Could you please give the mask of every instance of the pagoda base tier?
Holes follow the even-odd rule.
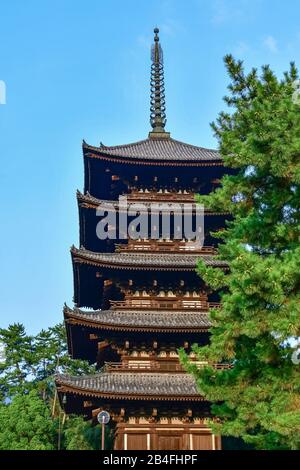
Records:
[[[104,410],[110,414],[110,429],[114,431],[114,450],[217,450],[221,448],[221,441],[219,437],[215,436],[209,426],[211,415],[210,405],[198,392],[195,380],[192,376],[185,373],[175,373],[104,372],[89,376],[79,376],[57,375],[56,382],[59,399],[67,414],[80,414],[97,424],[98,413]]]
[[[204,425],[187,424],[183,423],[175,424],[160,424],[154,423],[138,424],[118,423],[116,427],[114,450],[157,450],[161,451],[166,450],[221,450],[221,438],[213,434],[210,429]]]

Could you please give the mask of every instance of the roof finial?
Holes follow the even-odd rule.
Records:
[[[152,62],[151,69],[151,80],[150,85],[151,85],[150,108],[150,121],[153,131],[149,133],[149,137],[169,137],[169,133],[165,133],[166,116],[164,79],[163,56],[163,52],[159,42],[159,30],[156,26],[154,30],[154,43],[151,49],[151,58]]]

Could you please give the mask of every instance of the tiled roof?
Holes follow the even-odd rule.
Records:
[[[94,206],[92,207],[97,208],[100,204],[103,208],[107,207],[109,209],[113,208],[118,210],[119,206],[119,200],[109,200],[99,199],[93,196],[88,192],[84,194],[77,190],[77,199],[80,204],[85,204],[89,207]],[[167,201],[167,203],[175,202],[179,206],[181,210],[186,206],[193,206],[197,204],[196,201],[179,202],[172,200],[174,201]],[[205,215],[229,215],[229,212],[213,212],[205,209]],[[146,200],[142,202],[143,206],[150,207],[153,201],[148,201]],[[128,204],[136,203],[139,204],[141,203],[138,201],[133,201],[128,199]],[[154,204],[158,204],[165,201],[158,201]],[[144,195],[147,197],[147,194]],[[126,194],[122,196],[126,196]]]
[[[90,396],[107,396],[110,398],[136,399],[138,396],[144,399],[171,400],[187,400],[192,397],[201,400],[202,398],[197,389],[193,376],[183,373],[149,373],[145,374],[139,373],[129,373],[113,372],[107,373],[103,372],[95,375],[80,376],[58,375],[56,378],[56,384],[60,387],[66,388],[72,393],[77,393]]]
[[[84,203],[92,205],[96,207],[100,205],[105,207],[107,205],[109,209],[113,206],[117,210],[119,206],[119,200],[109,200],[99,199],[93,196],[87,191],[84,195],[77,189],[77,198],[80,203]],[[180,206],[180,208],[184,208],[185,205],[197,205],[196,201],[192,200],[184,202],[170,201],[162,201],[164,200],[152,201],[146,200],[147,194],[144,194],[145,200],[141,201],[137,200],[130,200],[129,196],[127,200],[128,204],[141,204],[144,206],[150,207],[153,205],[164,203],[170,204],[170,203],[174,202]],[[126,197],[131,195],[124,194],[122,197]]]
[[[160,268],[164,270],[195,270],[197,261],[201,258],[207,266],[221,266],[225,267],[228,265],[225,262],[217,259],[211,255],[187,254],[188,253],[180,254],[175,253],[159,254],[155,253],[155,257],[152,253],[123,253],[119,252],[113,253],[98,253],[87,250],[83,247],[78,249],[73,246],[71,249],[72,256],[74,260],[79,259],[88,264],[90,263],[101,266],[111,266],[118,267],[121,269],[128,269],[136,267],[143,269],[155,269]]]
[[[173,329],[188,330],[192,329],[195,331],[209,328],[211,325],[207,313],[191,311],[184,312],[182,311],[144,311],[128,310],[124,311],[110,310],[85,311],[77,308],[73,309],[65,306],[64,313],[66,319],[73,318],[87,322],[91,324],[95,327],[102,325],[108,329],[122,327],[138,330],[142,328],[146,329],[150,331],[158,329],[167,331]]]
[[[131,159],[152,160],[190,161],[223,161],[218,151],[192,145],[169,138],[149,138],[140,141],[124,145],[112,146],[106,146],[102,144],[98,147],[90,146],[84,142],[83,147],[84,151],[98,154],[99,156],[122,157]]]

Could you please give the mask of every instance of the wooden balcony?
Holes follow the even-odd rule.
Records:
[[[127,362],[105,362],[104,367],[105,372],[116,372],[120,371],[125,372],[132,372],[136,371],[149,372],[184,372],[185,370],[182,366],[178,361],[168,362],[163,363],[156,361],[129,361]],[[231,368],[231,364],[213,364],[212,366],[216,369],[226,369]],[[194,361],[198,368],[203,368],[208,364]]]
[[[144,202],[148,201],[159,202],[168,202],[189,203],[195,203],[195,194],[184,190],[180,192],[168,191],[167,190],[153,191],[145,189],[146,190],[134,190],[126,195],[128,201],[139,201]]]
[[[178,300],[171,298],[164,297],[159,300],[147,299],[147,297],[142,298],[137,298],[127,299],[120,301],[110,301],[111,308],[115,310],[129,309],[146,310],[155,310],[159,309],[164,310],[191,310],[206,311],[211,308],[219,308],[221,304],[214,302],[208,302],[205,300],[189,299],[189,298]]]
[[[171,253],[197,253],[201,254],[212,255],[216,254],[216,249],[212,246],[205,246],[199,247],[198,243],[192,242],[187,242],[179,240],[148,239],[144,240],[135,240],[129,239],[128,244],[116,244],[116,252],[160,252]]]

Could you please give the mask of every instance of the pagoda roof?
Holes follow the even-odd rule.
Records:
[[[60,375],[56,376],[56,384],[60,393],[69,392],[73,394],[114,399],[135,400],[139,399],[143,400],[176,401],[187,401],[191,399],[201,401],[203,401],[203,397],[199,393],[197,389],[195,379],[191,375],[184,373],[149,373],[145,374],[133,372],[135,373],[110,372],[108,373],[103,372],[98,374],[81,376]]]
[[[123,145],[111,146],[106,146],[102,144],[98,147],[88,145],[84,140],[83,145],[83,150],[84,154],[95,158],[118,159],[123,159],[130,162],[132,160],[140,161],[185,162],[222,162],[222,158],[217,150],[200,147],[182,142],[169,137],[157,138],[152,137],[139,141]]]
[[[84,194],[77,190],[76,196],[79,204],[83,207],[96,209],[100,205],[105,207],[109,210],[111,208],[118,209],[119,205],[119,201],[114,200],[110,200],[100,199],[91,195],[88,191]],[[182,208],[187,205],[196,204],[196,201],[178,202],[175,200],[171,201],[159,201],[155,202],[156,204],[168,202],[166,203],[175,203]],[[230,212],[216,212],[205,210],[205,215],[212,216],[217,216],[230,215]],[[147,207],[153,205],[154,200],[150,201],[144,200],[146,201],[142,201],[142,204]],[[128,204],[137,203],[135,204],[140,204],[140,201],[130,200],[128,198]],[[129,195],[123,194],[124,198]]]
[[[79,249],[73,246],[71,250],[73,261],[77,261],[86,264],[105,267],[114,267],[120,269],[133,269],[137,268],[143,270],[155,270],[159,269],[164,270],[181,270],[194,271],[198,260],[201,259],[207,266],[226,267],[227,263],[224,261],[216,259],[216,257],[211,255],[189,254],[167,253],[161,254],[155,253],[155,257],[152,253],[124,253],[120,252],[108,253],[103,253],[93,252],[82,247]]]
[[[105,310],[85,311],[78,308],[72,309],[65,305],[64,310],[65,320],[73,322],[79,325],[108,330],[131,331],[151,331],[172,332],[183,331],[187,332],[192,330],[192,332],[199,331],[207,331],[211,324],[207,313],[191,311],[186,312],[180,311],[146,311],[128,310],[124,311],[110,310]]]
[[[112,200],[100,199],[93,196],[88,192],[84,194],[77,190],[77,199],[79,203],[83,205],[83,207],[96,208],[100,205],[105,207],[106,205],[109,210],[112,206],[115,210],[119,208],[119,200]],[[151,201],[147,200],[143,201],[133,200],[128,199],[128,204],[143,204],[143,206],[150,207],[155,203],[155,204],[175,202],[178,206],[182,207],[186,204],[196,204],[196,201],[188,201],[185,203],[181,202],[177,203],[176,201]],[[121,196],[123,197],[129,196],[125,194]]]

